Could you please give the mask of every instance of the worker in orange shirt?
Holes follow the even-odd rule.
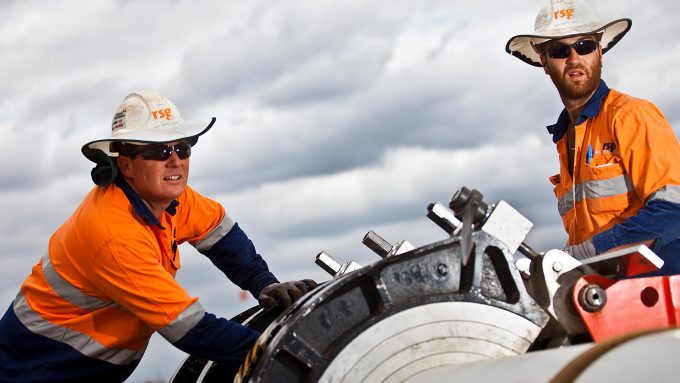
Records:
[[[198,298],[190,296],[173,277],[180,267],[179,243],[189,242],[239,287],[252,293],[264,307],[288,306],[317,284],[311,280],[279,283],[246,235],[220,204],[199,194],[187,184],[191,151],[199,137],[213,126],[216,118],[204,123],[185,123],[174,103],[156,92],[140,91],[126,97],[114,114],[111,137],[88,143],[81,148],[85,156],[96,163],[91,175],[96,184],[73,214],[50,238],[47,250],[23,284],[16,298],[0,321],[0,381],[99,382],[122,382],[129,376],[138,364],[153,332],[157,332],[178,348],[190,354],[236,367],[253,345],[259,334],[243,326],[206,312]]]
[[[547,127],[559,154],[560,172],[551,178],[558,203],[558,209],[568,234],[567,251],[579,260],[626,245],[645,243],[665,261],[661,274],[676,274],[680,272],[680,147],[671,127],[657,107],[648,101],[635,98],[608,87],[601,78],[602,58],[631,28],[631,20],[625,18],[606,23],[600,22],[585,0],[553,0],[537,15],[534,33],[511,37],[506,46],[506,51],[526,63],[543,68],[556,87],[564,107],[556,123]]]

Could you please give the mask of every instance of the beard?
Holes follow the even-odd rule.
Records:
[[[589,68],[584,65],[578,65],[566,66],[561,74],[554,70],[550,70],[550,76],[559,93],[562,98],[573,100],[579,100],[590,97],[595,91],[599,85],[601,74],[601,59],[597,59]],[[583,70],[585,76],[585,80],[577,82],[570,81],[567,72],[576,69]]]

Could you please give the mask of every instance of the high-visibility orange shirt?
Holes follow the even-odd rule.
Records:
[[[214,351],[220,355],[209,355],[232,361],[244,355],[257,337],[257,332],[206,313],[196,297],[190,296],[173,277],[180,267],[179,244],[188,241],[220,267],[235,283],[256,293],[265,285],[276,281],[248,238],[227,215],[220,204],[199,194],[187,185],[181,196],[167,207],[159,222],[130,187],[120,180],[116,184],[92,189],[77,209],[50,238],[47,252],[33,268],[12,305],[0,322],[0,368],[0,380],[21,377],[31,380],[67,381],[89,379],[122,380],[132,372],[143,354],[152,333],[157,331],[171,343],[207,353]]]
[[[153,332],[164,328],[198,300],[186,292],[173,277],[180,266],[179,248],[175,247],[185,241],[198,241],[221,222],[224,212],[219,204],[194,193],[190,187],[179,197],[176,214],[163,213],[161,226],[146,224],[141,217],[132,214],[127,198],[119,187],[111,185],[107,187],[94,187],[71,217],[54,233],[49,242],[48,252],[35,267],[22,286],[21,292],[30,309],[52,324],[66,327],[90,338],[108,349],[142,350]],[[49,271],[57,273],[64,282],[52,287],[45,274],[46,262],[50,263]],[[91,312],[80,307],[98,304],[103,306]],[[203,311],[197,307],[195,311],[202,317]]]
[[[602,83],[575,124],[575,140],[573,177],[569,174],[566,130],[570,119],[564,110],[557,124],[548,127],[556,144],[560,162],[560,173],[550,178],[558,201],[558,209],[568,236],[567,245],[577,245],[626,221],[637,214],[645,204],[655,200],[680,203],[680,146],[671,127],[660,111],[651,103],[608,88]],[[601,241],[597,243],[598,251],[614,247]],[[677,214],[672,217],[677,221]]]

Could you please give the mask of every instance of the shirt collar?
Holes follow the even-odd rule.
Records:
[[[596,117],[600,110],[603,100],[608,94],[610,90],[604,81],[601,79],[596,91],[586,104],[583,110],[575,122],[575,126],[584,122],[589,118]],[[569,116],[565,107],[560,114],[557,121],[554,125],[550,125],[546,127],[548,131],[553,137],[553,142],[556,143],[563,137],[566,132],[570,122]]]
[[[164,228],[156,217],[144,202],[137,192],[122,179],[122,177],[118,177],[116,180],[116,185],[121,188],[131,204],[136,214],[138,214],[149,226],[156,225],[163,229]],[[176,213],[176,207],[180,204],[178,200],[173,200],[164,211],[168,212],[173,217]]]

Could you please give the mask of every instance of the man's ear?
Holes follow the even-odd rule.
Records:
[[[545,63],[547,58],[545,52],[543,48],[543,44],[533,44],[532,42],[531,46],[535,53],[539,54],[539,59],[544,70],[545,74],[548,74]]]
[[[598,53],[600,57],[600,62],[602,66],[603,60],[602,61],[603,56],[603,52],[602,47],[600,44],[598,47]]]
[[[541,53],[539,56],[540,61],[545,74],[549,74],[546,65],[547,58],[545,53]]]
[[[131,159],[128,157],[120,155],[116,157],[116,163],[120,172],[126,177],[130,177],[131,176],[132,166]]]

